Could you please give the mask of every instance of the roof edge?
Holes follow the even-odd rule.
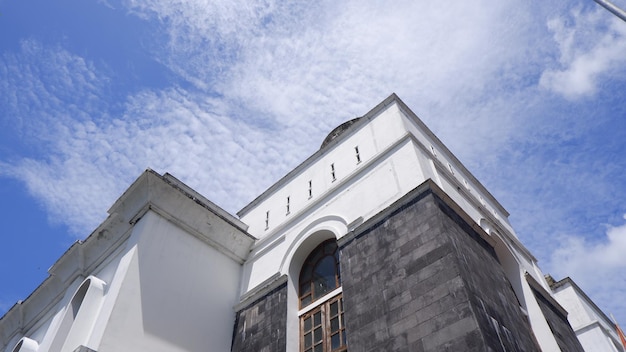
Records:
[[[343,123],[333,130],[331,133],[350,121],[355,121],[339,134],[335,138],[331,138],[327,143],[322,143],[321,148],[314,153],[268,188],[253,200],[236,213],[240,218],[244,216],[266,198],[270,194],[277,190],[285,183],[284,181],[293,177],[302,171],[316,159],[338,144],[364,125],[372,118],[377,115],[388,106],[396,102],[401,102],[400,98],[394,93],[393,93],[361,117],[358,117]],[[327,136],[324,142],[330,137]],[[402,106],[406,106],[403,102]]]

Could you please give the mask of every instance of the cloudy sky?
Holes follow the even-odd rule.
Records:
[[[554,1],[377,1],[111,0],[60,0],[56,1],[0,0],[0,314],[28,295],[47,275],[46,271],[74,240],[85,238],[106,216],[107,209],[145,168],[169,172],[233,214],[313,152],[332,128],[353,117],[361,116],[395,91],[505,206],[522,241],[538,258],[543,270],[558,279],[569,275],[605,310],[626,326],[626,157],[626,24],[590,0]],[[614,1],[626,8],[626,0]]]

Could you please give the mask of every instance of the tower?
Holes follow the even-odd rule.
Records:
[[[330,133],[319,150],[238,213],[242,220],[250,226],[249,232],[258,239],[246,261],[234,341],[234,351],[262,350],[265,345],[248,335],[272,336],[270,350],[276,350],[278,341],[290,351],[315,349],[317,342],[324,351],[341,350],[344,338],[332,336],[345,330],[349,349],[357,351],[462,350],[463,345],[472,350],[582,350],[566,319],[567,314],[553,298],[535,259],[518,239],[508,220],[508,213],[410,109],[394,94],[363,116],[345,123]],[[337,245],[339,278],[335,286],[316,295],[307,272],[318,265],[310,257],[330,240]],[[325,306],[339,300],[340,319],[333,323]],[[310,325],[310,311],[321,311],[320,324]],[[332,276],[332,270],[320,265],[318,277]],[[279,314],[285,318],[267,318],[272,313]],[[253,319],[264,309],[264,319]],[[318,285],[327,286],[321,278]]]

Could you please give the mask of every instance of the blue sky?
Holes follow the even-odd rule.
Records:
[[[537,257],[542,270],[558,279],[569,275],[605,310],[626,326],[626,256],[626,157],[626,24],[591,1],[468,1],[452,5],[440,2],[322,1],[174,1],[0,0],[0,283],[0,315],[31,292],[47,275],[46,271],[73,241],[85,238],[106,216],[107,209],[145,168],[169,172],[233,214],[317,149],[327,133],[343,121],[363,115],[391,93],[396,92],[504,205],[520,238]],[[614,2],[626,8],[626,0]]]

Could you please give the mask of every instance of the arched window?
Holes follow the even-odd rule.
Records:
[[[337,245],[335,240],[327,240],[315,248],[304,262],[299,277],[299,298],[301,311],[300,322],[300,351],[305,352],[324,352],[347,351],[346,343],[343,302],[341,290],[341,281]]]
[[[82,283],[74,294],[68,306],[67,306],[59,327],[50,349],[52,351],[60,351],[67,339],[73,326],[79,311],[82,305],[92,281],[90,276]]]
[[[81,345],[86,345],[90,335],[98,313],[104,298],[104,290],[106,283],[100,279],[94,276],[88,276],[81,284],[75,292],[66,308],[51,344],[49,351],[72,351]]]

